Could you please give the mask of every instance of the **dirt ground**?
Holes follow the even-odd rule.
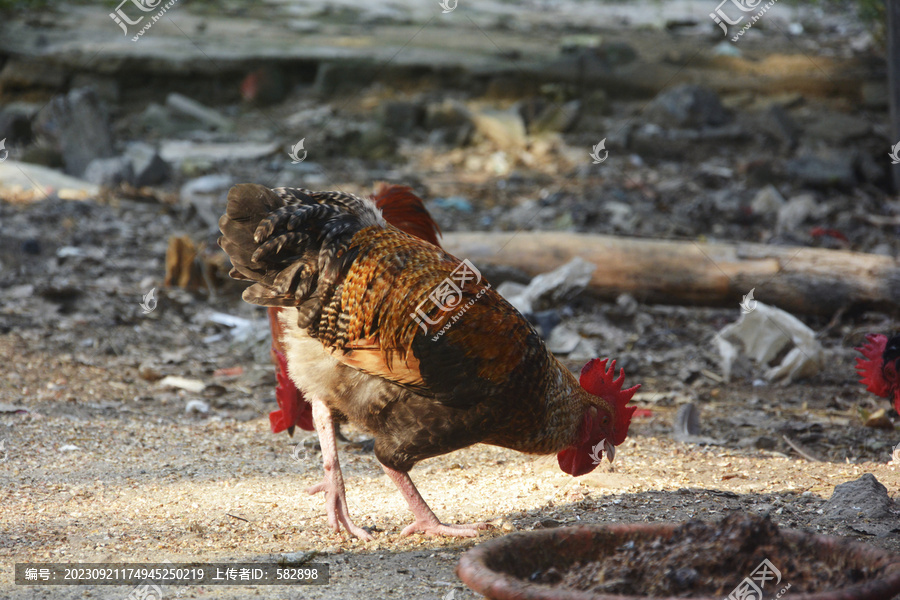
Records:
[[[623,345],[614,353],[627,368],[629,380],[644,384],[635,401],[652,414],[636,419],[614,465],[577,479],[560,472],[553,457],[531,457],[481,445],[421,463],[411,473],[437,514],[447,522],[489,521],[496,526],[473,541],[398,536],[410,516],[399,493],[383,475],[373,455],[352,443],[340,447],[352,515],[375,534],[375,541],[362,542],[331,533],[326,526],[322,499],[303,492],[320,477],[320,456],[314,434],[272,435],[265,415],[274,408],[274,378],[266,358],[265,321],[255,321],[259,340],[233,341],[227,327],[208,320],[210,310],[258,320],[262,315],[229,289],[210,300],[175,289],[161,289],[157,309],[145,316],[139,307],[141,280],[159,276],[161,246],[155,232],[168,226],[156,205],[51,202],[3,206],[3,220],[14,219],[44,227],[42,253],[23,261],[18,286],[37,286],[29,296],[10,287],[0,351],[6,375],[0,383],[3,497],[0,503],[3,595],[13,598],[123,598],[129,590],[117,587],[23,587],[11,585],[15,562],[261,561],[289,552],[312,551],[332,569],[329,586],[291,590],[267,586],[184,588],[164,592],[199,598],[467,598],[474,597],[453,574],[458,555],[478,542],[513,531],[567,524],[716,518],[733,509],[769,513],[782,526],[842,535],[900,552],[898,530],[871,528],[864,520],[824,521],[820,512],[835,485],[871,472],[897,498],[900,467],[888,463],[896,432],[862,427],[857,407],[882,407],[855,382],[850,348],[864,332],[897,326],[870,312],[828,330],[825,321],[809,323],[823,331],[831,365],[815,379],[787,386],[754,386],[750,375],[726,386],[716,380],[717,362],[709,342],[714,331],[737,317],[738,310],[642,306],[629,316],[622,307],[583,299],[573,304],[571,322],[619,328]],[[702,407],[701,434],[714,439],[712,446],[673,442],[671,424],[677,407],[690,400]],[[194,378],[207,384],[202,393],[179,391],[144,379],[149,373]],[[71,242],[77,237],[83,254],[57,266],[56,249]],[[787,447],[785,434],[824,462],[810,462]],[[185,415],[188,400],[208,401],[209,414]],[[105,248],[104,261],[90,259],[94,249]],[[111,225],[124,220],[131,224],[124,231]],[[61,273],[82,273],[77,282]],[[350,428],[350,439],[363,438]]]
[[[322,497],[303,491],[321,478],[321,457],[315,433],[271,434],[267,414],[276,408],[265,312],[240,300],[240,287],[213,273],[215,293],[163,286],[169,237],[181,233],[207,245],[200,255],[215,265],[215,235],[198,205],[179,198],[180,185],[198,176],[226,173],[236,181],[333,187],[366,194],[377,179],[412,184],[445,231],[547,229],[669,239],[739,241],[846,249],[897,256],[900,249],[900,203],[887,185],[887,106],[857,96],[737,90],[721,94],[732,128],[711,138],[684,136],[701,127],[688,124],[665,138],[644,118],[650,97],[592,97],[603,106],[551,141],[529,137],[528,152],[503,151],[483,136],[453,143],[418,126],[397,134],[386,157],[381,146],[344,156],[364,141],[381,102],[398,99],[424,111],[449,96],[478,107],[509,108],[511,97],[497,98],[483,82],[463,90],[392,89],[392,81],[378,82],[345,98],[321,100],[303,88],[270,108],[215,106],[237,123],[228,133],[188,132],[191,143],[273,141],[290,148],[298,121],[319,132],[306,163],[293,167],[285,153],[216,165],[187,161],[162,184],[138,194],[114,188],[86,201],[0,192],[0,596],[13,599],[124,599],[132,588],[113,586],[16,586],[13,565],[24,562],[261,562],[302,551],[331,568],[326,586],[166,587],[163,598],[302,598],[462,600],[476,597],[453,572],[460,555],[476,544],[511,532],[576,524],[717,519],[734,509],[770,515],[780,526],[843,536],[900,554],[900,464],[889,462],[900,432],[863,426],[866,414],[889,405],[857,384],[853,350],[867,334],[900,331],[899,314],[855,309],[827,316],[796,315],[814,330],[825,351],[825,366],[814,378],[786,385],[763,384],[759,367],[740,360],[729,383],[724,383],[712,336],[741,315],[739,309],[647,305],[626,296],[611,304],[584,294],[554,309],[562,322],[626,369],[628,382],[643,384],[634,402],[646,412],[636,418],[613,463],[577,479],[560,472],[554,457],[534,457],[480,445],[423,462],[410,473],[425,498],[445,523],[488,521],[493,527],[470,541],[398,536],[412,515],[352,425],[339,449],[352,517],[376,536],[368,543],[335,534],[327,528]],[[763,61],[768,53],[793,53],[817,67],[837,58],[878,55],[864,24],[845,14],[824,13],[805,20],[808,36],[790,37],[763,23],[739,45],[748,62]],[[720,33],[697,38],[640,24],[601,31],[606,41],[630,41],[643,60],[679,65],[698,43],[713,48]],[[874,474],[895,501],[890,519],[828,519],[824,508],[835,487],[867,473]],[[586,33],[570,22],[537,43],[521,23],[489,22],[480,35],[483,54],[503,57],[503,36],[528,38],[527,53],[555,51],[565,35]],[[120,141],[158,141],[167,135],[145,127],[147,103],[115,107],[112,126]],[[793,159],[832,150],[822,169],[850,166],[854,182],[813,182],[787,167]],[[675,441],[672,426],[678,408],[690,402],[700,407],[700,444]],[[754,199],[769,184],[805,212],[787,226],[779,209],[762,210]],[[609,161],[597,168],[588,158],[588,149],[608,134]],[[195,392],[159,383],[167,375],[199,382]],[[158,306],[147,314],[141,309],[142,297],[153,287]],[[568,355],[564,362],[577,372],[587,357]],[[544,11],[536,2],[529,13],[538,24]],[[704,25],[707,5],[692,4]],[[521,280],[518,273],[496,272],[493,277]],[[792,127],[771,126],[774,114]],[[565,101],[570,90],[552,88]]]

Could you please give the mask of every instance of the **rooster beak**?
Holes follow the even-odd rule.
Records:
[[[611,442],[604,440],[604,449],[607,457],[610,463],[614,462],[615,454],[615,447]]]

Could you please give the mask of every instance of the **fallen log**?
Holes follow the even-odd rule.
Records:
[[[601,235],[547,232],[493,233],[445,233],[442,243],[448,252],[479,265],[497,265],[517,268],[532,276],[552,270],[578,256],[597,265],[588,289],[601,298],[611,300],[625,292],[644,302],[655,303],[737,307],[743,295],[755,288],[754,298],[794,313],[832,315],[837,311],[853,308],[868,308],[900,312],[900,261],[892,257],[853,252],[799,247],[772,246],[752,243],[707,243],[629,238]]]

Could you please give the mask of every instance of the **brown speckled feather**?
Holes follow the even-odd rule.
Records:
[[[341,193],[242,185],[230,191],[227,211],[220,221],[221,241],[240,275],[255,282],[244,294],[246,301],[267,306],[297,307],[297,325],[306,335],[319,341],[341,364],[385,382],[375,396],[353,392],[363,381],[346,377],[332,408],[376,434],[376,455],[385,464],[403,471],[419,460],[483,441],[527,452],[551,453],[573,444],[586,407],[602,402],[581,389],[575,377],[550,354],[531,325],[497,294],[475,269],[437,247],[388,225],[372,201]]]

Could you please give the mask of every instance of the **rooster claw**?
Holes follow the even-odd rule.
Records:
[[[319,483],[311,486],[306,489],[306,493],[310,495],[314,495],[325,491],[327,486],[327,482],[323,481]]]
[[[353,536],[366,541],[374,539],[372,535],[365,529],[358,526],[351,520],[347,508],[345,494],[338,490],[329,480],[325,479],[323,481],[307,488],[306,492],[312,496],[323,491],[326,496],[326,506],[327,518],[329,525],[336,533],[340,533],[342,526]]]
[[[414,533],[423,533],[428,536],[461,537],[477,537],[478,531],[493,528],[489,523],[478,523],[455,525],[443,524],[436,520],[434,522],[418,520],[403,529],[401,533],[402,538],[408,536]]]

